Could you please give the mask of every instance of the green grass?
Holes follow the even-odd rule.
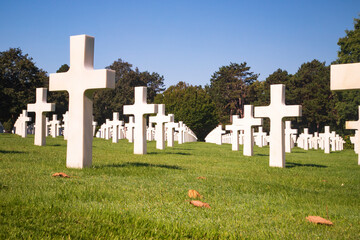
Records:
[[[304,151],[295,147],[292,153],[286,155],[288,169],[270,168],[268,164],[268,147],[261,148],[255,147],[253,157],[242,157],[242,149],[238,152],[232,152],[230,144],[220,146],[204,143],[188,143],[169,148],[164,151],[155,150],[155,142],[148,143],[148,154],[143,156],[132,155],[132,145],[123,139],[117,145],[102,139],[93,139],[93,167],[81,170],[65,168],[66,142],[60,137],[55,139],[47,138],[47,146],[42,147],[34,146],[32,135],[25,139],[14,135],[0,134],[0,239],[183,239],[270,239],[360,239],[360,168],[357,164],[357,157],[351,149],[326,155],[320,150]],[[189,189],[194,189],[204,196],[203,201],[210,204],[211,209],[193,207],[188,201],[187,193]],[[304,218],[309,215],[318,215],[333,220],[334,226],[314,225]],[[54,172],[64,172],[73,177],[68,179],[50,177]],[[207,180],[197,180],[198,176],[205,176]]]

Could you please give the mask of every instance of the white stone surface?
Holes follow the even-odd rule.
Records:
[[[59,128],[60,122],[57,118],[57,115],[55,114],[52,115],[52,120],[50,121],[51,127],[51,135],[54,139],[55,138],[58,136],[59,132]]]
[[[330,131],[330,127],[329,126],[325,126],[324,131],[324,133],[320,133],[319,136],[321,137],[323,142],[322,143],[323,146],[322,146],[324,150],[324,153],[329,154],[330,152],[330,139],[331,135],[332,135]]]
[[[296,135],[298,131],[296,130],[298,129],[292,129],[291,126],[291,121],[285,121],[285,152],[290,153],[291,153],[292,146],[294,145],[292,135]]]
[[[341,64],[331,65],[330,74],[330,86],[331,90],[340,90],[359,89],[360,87],[360,80],[359,82],[360,74],[360,63],[348,63],[346,64]]]
[[[244,134],[243,155],[248,156],[253,156],[253,145],[254,141],[253,136],[253,132],[252,127],[255,126],[261,126],[262,124],[262,119],[260,118],[254,118],[253,113],[254,113],[254,109],[253,105],[244,105],[244,117],[239,119],[233,119],[233,120],[235,124],[243,127]]]
[[[239,125],[238,126],[238,122],[239,116],[237,115],[232,115],[232,124],[230,125],[226,125],[225,128],[226,130],[231,131],[231,137],[232,151],[239,151],[239,131],[242,130],[243,130],[243,126]]]
[[[358,106],[358,120],[356,121],[346,121],[346,129],[353,129],[357,131],[357,133],[359,133],[360,127],[360,106]],[[356,141],[360,139],[355,135],[354,151],[357,153],[359,153],[360,151],[360,141]],[[358,165],[360,165],[360,154],[358,154]]]
[[[19,129],[18,133],[22,138],[26,138],[27,136],[27,122],[31,121],[31,118],[29,117],[28,116],[27,110],[22,110],[22,114],[18,117],[19,125]]]
[[[179,126],[176,130],[178,131],[178,144],[183,144],[184,142],[184,133],[186,129],[185,130],[185,126],[183,122],[184,121],[179,121]]]
[[[147,154],[146,135],[146,122],[144,116],[146,114],[150,114],[157,113],[157,104],[147,104],[146,100],[147,100],[147,87],[135,87],[135,103],[132,105],[126,105],[122,108],[125,115],[134,115],[135,119],[134,140],[134,154]]]
[[[99,89],[115,87],[115,71],[106,69],[98,70],[94,70],[94,38],[86,35],[70,36],[70,68],[68,72],[50,74],[49,84],[50,91],[68,91],[69,95],[69,126],[67,146],[67,155],[66,166],[72,168],[81,168],[91,166],[92,162],[92,120],[93,104],[92,99],[93,91]]]
[[[223,134],[227,133],[223,130],[222,129],[222,125],[219,125],[211,131],[205,138],[205,142],[212,143],[214,143],[218,145],[222,145],[222,134]]]
[[[55,111],[55,104],[53,103],[47,103],[47,89],[45,88],[36,88],[36,102],[33,104],[28,104],[27,107],[28,112],[35,112],[35,131],[34,144],[40,146],[44,146],[46,143],[46,118],[44,114],[46,112]]]
[[[271,86],[271,91],[270,95],[271,99],[270,105],[265,107],[255,107],[255,117],[259,117],[263,118],[265,117],[270,118],[270,148],[269,165],[272,167],[285,167],[285,157],[284,128],[284,124],[282,119],[285,117],[298,117],[302,115],[301,106],[299,105],[294,105],[290,106],[285,104],[285,85],[281,84],[275,84]]]
[[[67,110],[64,115],[63,113],[63,132],[64,140],[67,140],[68,127],[69,123],[69,114]]]
[[[164,124],[170,121],[170,117],[165,114],[165,104],[158,104],[158,112],[156,116],[153,116],[149,117],[149,121],[156,124],[155,128],[155,132],[156,148],[162,150],[166,149],[165,148],[165,137]]]
[[[304,128],[304,131],[302,135],[303,141],[303,146],[304,150],[309,150],[309,146],[310,140],[311,139],[313,135],[311,134],[309,134],[309,132],[308,128]]]
[[[93,136],[95,136],[96,127],[98,123],[95,121],[94,120],[94,116],[92,116],[92,122],[93,132]]]
[[[169,114],[169,120],[166,124],[165,122],[165,126],[167,129],[166,134],[167,132],[167,146],[169,147],[173,147],[174,145],[174,132],[176,128],[179,128],[179,123],[175,123],[174,120],[174,114]]]
[[[119,120],[119,114],[118,112],[114,112],[113,115],[113,119],[110,123],[112,127],[112,142],[117,144],[120,137],[120,125],[121,127],[124,123],[123,121]]]
[[[129,116],[129,122],[125,124],[126,130],[126,137],[131,144],[133,142],[134,130],[135,125],[134,118],[133,116]]]

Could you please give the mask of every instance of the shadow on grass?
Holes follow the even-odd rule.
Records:
[[[163,168],[179,170],[184,170],[184,169],[178,166],[174,165],[155,164],[153,164],[139,162],[125,162],[127,163],[119,164],[113,164],[98,166],[94,166],[94,168],[105,168],[112,167],[116,168],[129,167],[148,167]]]
[[[311,167],[322,168],[326,168],[329,167],[324,165],[310,164],[302,164],[298,163],[286,162],[286,168],[301,167]]]
[[[28,153],[24,151],[16,151],[12,150],[10,151],[4,150],[0,150],[0,153],[7,154],[11,154],[24,153]]]
[[[269,156],[269,154],[264,154],[259,153],[255,154],[255,156]]]
[[[149,152],[146,154],[151,154],[149,155],[156,154],[170,154],[185,155],[192,155],[190,153],[178,152]]]
[[[55,147],[62,146],[64,145],[58,144],[46,144],[49,146]]]

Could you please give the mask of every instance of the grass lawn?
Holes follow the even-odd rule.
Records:
[[[357,164],[357,157],[351,149],[325,155],[321,150],[304,151],[295,147],[292,154],[286,154],[287,169],[269,168],[269,147],[260,148],[255,147],[253,157],[242,157],[242,148],[237,152],[231,152],[231,145],[218,145],[200,142],[183,144],[161,151],[155,149],[155,142],[148,143],[148,154],[143,156],[132,155],[132,145],[125,140],[115,144],[102,139],[93,139],[93,167],[81,170],[65,168],[66,142],[61,138],[47,138],[47,146],[41,147],[33,145],[34,136],[28,136],[25,140],[18,136],[7,134],[0,134],[0,239],[187,239],[270,239],[360,239],[360,168]],[[204,196],[202,201],[209,203],[211,209],[195,207],[189,204],[187,193],[189,189],[194,189]],[[309,215],[317,215],[332,220],[334,226],[315,225],[304,219]],[[69,178],[55,178],[50,175],[56,172],[64,172],[73,177]],[[198,180],[198,176],[205,176],[206,180]]]

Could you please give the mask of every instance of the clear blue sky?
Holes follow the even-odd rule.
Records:
[[[337,56],[338,47],[337,42],[339,38],[345,36],[345,29],[353,29],[353,19],[360,15],[360,0],[282,1],[274,0],[252,1],[195,1],[173,1],[169,0],[157,1],[74,1],[49,1],[0,1],[0,51],[5,51],[12,47],[19,47],[33,58],[37,66],[50,73],[55,72],[64,63],[69,64],[69,35],[87,34],[95,37],[95,69],[103,68],[119,58],[129,62],[143,71],[157,72],[165,77],[165,83],[167,87],[181,81],[196,85],[207,85],[212,74],[222,66],[233,62],[240,63],[246,61],[254,73],[260,73],[259,81],[264,79],[279,68],[295,73],[302,63],[316,59],[330,64]]]

